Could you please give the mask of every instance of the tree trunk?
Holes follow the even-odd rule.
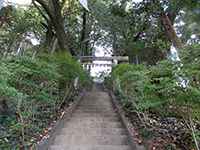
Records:
[[[169,18],[165,13],[162,13],[160,17],[161,17],[161,22],[165,30],[165,33],[169,41],[172,42],[173,46],[178,49],[182,48],[182,43],[180,39],[177,35],[172,23]]]
[[[46,34],[45,32],[46,36],[45,43],[45,47],[48,48],[49,52],[51,49],[51,45],[53,44],[51,44],[53,39],[55,35],[53,28],[53,23],[52,23],[50,15],[47,13],[49,15],[47,16],[37,3],[36,4],[35,0],[32,0],[32,2],[33,4],[40,13],[45,20],[46,21],[45,23],[43,22],[40,23],[46,28]],[[40,1],[36,1],[42,6]],[[46,9],[45,9],[46,11],[48,10]]]
[[[81,54],[82,56],[87,55],[87,44],[85,40],[86,40],[86,31],[87,19],[87,15],[86,10],[83,10],[83,14],[82,18],[83,20],[82,24],[81,39],[81,47],[80,45],[81,50]]]
[[[62,15],[62,5],[60,1],[58,0],[50,0],[47,2],[43,0],[34,0],[36,1],[41,5],[46,12],[48,16],[48,20],[49,18],[51,22],[55,31],[55,34],[58,40],[58,44],[60,48],[61,51],[71,51],[69,52],[73,55],[75,54],[73,50],[69,48],[70,46],[70,41],[65,32],[64,21],[64,19]]]
[[[69,50],[66,39],[67,39],[66,36],[64,29],[61,23],[57,22],[57,24],[55,21],[54,25],[56,32],[56,38],[57,36],[59,46],[62,51],[65,50]]]
[[[47,24],[46,29],[47,27],[46,36],[46,40],[45,42],[46,48],[47,46],[50,51],[51,47],[55,34],[53,31],[53,26],[51,21],[48,21]]]
[[[0,115],[7,115],[9,113],[9,109],[5,99],[0,99]]]
[[[69,50],[67,43],[67,38],[64,28],[64,20],[61,13],[61,8],[60,4],[58,0],[51,0],[52,12],[53,12],[52,14],[52,18],[53,16],[52,20],[58,41],[59,46],[62,51],[65,50]]]
[[[115,32],[113,32],[113,43],[112,41],[113,54],[115,57],[117,54],[117,36]]]

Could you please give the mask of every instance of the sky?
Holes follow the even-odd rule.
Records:
[[[20,5],[27,5],[31,4],[31,1],[33,0],[0,0],[0,8],[6,6],[6,5],[11,3],[15,5],[17,4]]]
[[[31,2],[31,0],[9,0],[15,3],[25,5],[23,4],[27,5],[25,4],[30,4]]]

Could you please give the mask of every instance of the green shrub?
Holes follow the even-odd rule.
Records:
[[[89,76],[88,75],[82,68],[81,64],[77,62],[74,58],[67,53],[57,53],[57,54],[52,57],[54,57],[53,60],[55,61],[59,64],[60,68],[59,72],[62,76],[62,79],[66,81],[72,81],[77,77],[79,77],[80,84],[83,85],[87,84],[89,80]]]
[[[119,65],[114,68],[113,67],[112,76],[114,77],[119,76],[117,77],[121,77],[125,72],[132,71],[136,70],[139,71],[145,70],[145,66],[143,65],[135,65],[125,64],[121,64]]]
[[[81,67],[82,66],[69,55],[65,54],[55,54],[57,55],[47,56],[44,55],[32,60],[30,57],[16,57],[4,60],[1,61],[0,66],[0,135],[0,149],[19,149],[20,147],[27,148],[36,141],[36,138],[43,130],[49,123],[52,119],[56,119],[56,113],[59,111],[60,107],[64,102],[64,98],[66,93],[71,95],[66,95],[70,97],[74,90],[73,86],[75,78],[79,78],[80,88],[84,86],[89,82],[89,78],[86,73]],[[2,106],[6,106],[5,108],[1,108]]]
[[[197,118],[200,111],[196,111],[200,108],[200,92],[199,87],[192,86],[192,82],[186,86],[179,82],[189,79],[184,76],[188,75],[182,70],[178,69],[179,64],[174,63],[169,61],[163,61],[154,66],[148,68],[142,65],[125,64],[119,65],[113,70],[112,75],[114,90],[122,96],[122,103],[127,106],[130,111],[135,110],[143,112],[149,111],[157,113],[160,115],[168,116],[175,115],[181,117],[185,114],[185,115],[190,112],[185,112],[185,107],[191,108],[190,113],[193,117]]]
[[[135,111],[139,114],[144,114],[144,122],[146,114],[152,114],[152,113],[158,117],[175,117],[185,123],[188,128],[188,131],[194,131],[191,134],[193,138],[199,140],[199,131],[195,125],[199,123],[200,119],[200,44],[188,46],[182,49],[180,54],[181,60],[180,62],[173,62],[169,60],[161,61],[157,65],[153,66],[149,66],[129,64],[120,64],[114,68],[111,74],[110,82],[108,82],[114,91],[120,98],[122,104],[127,112]]]

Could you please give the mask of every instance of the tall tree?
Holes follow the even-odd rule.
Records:
[[[68,51],[73,55],[75,54],[74,50],[70,48],[70,42],[69,37],[65,31],[64,24],[64,18],[62,13],[62,9],[66,1],[67,0],[58,1],[60,0],[33,0],[33,2],[38,9],[39,9],[38,5],[43,8],[42,11],[40,10],[41,13],[44,9],[45,13],[43,15],[47,21],[48,30],[49,36],[53,36],[52,28],[52,26],[55,31],[56,38],[57,38],[60,49],[64,51]]]
[[[87,12],[84,8],[82,18],[82,28],[81,35],[81,39],[80,43],[81,41],[80,46],[81,44],[80,48],[81,46],[82,55],[89,55],[88,52],[88,33],[87,29],[88,31],[87,26]]]
[[[158,6],[156,7],[159,8],[155,11],[158,11],[155,13],[158,13],[165,32],[165,34],[170,42],[174,45],[173,46],[177,48],[177,49],[181,49],[183,46],[183,44],[181,40],[178,36],[174,27],[175,20],[177,16],[178,16],[180,11],[186,9],[195,9],[193,8],[198,7],[199,4],[200,3],[195,0],[165,0],[163,1],[158,0],[152,1],[151,0],[152,6]],[[149,4],[148,2],[147,4]],[[150,7],[152,8],[154,7]]]

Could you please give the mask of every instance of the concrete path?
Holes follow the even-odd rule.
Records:
[[[96,86],[94,86],[93,90],[87,93],[86,94],[78,107],[73,114],[71,119],[66,122],[60,132],[55,138],[54,143],[50,146],[50,150],[132,150],[129,144],[128,139],[127,132],[121,123],[117,115],[112,106],[108,93],[104,92]]]

